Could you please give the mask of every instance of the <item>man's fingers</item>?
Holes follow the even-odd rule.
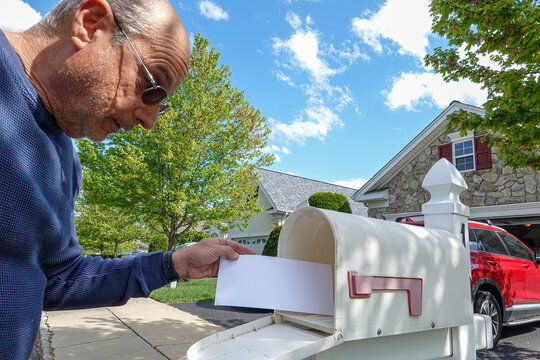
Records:
[[[234,251],[240,254],[253,255],[257,253],[254,250],[240,244],[234,241],[230,240],[227,239],[225,245],[229,246],[234,249]]]
[[[229,260],[237,260],[239,257],[239,253],[234,250],[231,246],[226,245],[222,245],[217,248],[220,257],[223,256],[224,256]]]

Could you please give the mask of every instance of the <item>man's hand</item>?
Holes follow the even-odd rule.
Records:
[[[196,279],[217,276],[219,267],[219,260],[221,256],[225,256],[230,260],[237,260],[240,254],[255,254],[255,251],[231,240],[220,238],[211,238],[203,240],[196,244],[173,252],[172,258],[175,269],[181,279]]]

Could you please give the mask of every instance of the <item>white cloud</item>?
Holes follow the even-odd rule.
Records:
[[[287,155],[291,154],[291,151],[287,148],[283,146],[271,145],[264,147],[262,150],[263,153],[270,153],[274,155],[276,162],[281,162],[281,157],[279,154]]]
[[[352,94],[350,88],[346,87],[343,88],[337,87],[335,89],[339,94],[338,98],[339,100],[337,106],[336,104],[336,108],[337,110],[341,110],[343,109],[354,102],[354,99],[351,94]]]
[[[41,15],[36,11],[27,3],[21,0],[1,0],[0,5],[0,28],[10,31],[22,31],[27,29],[34,25],[41,19]]]
[[[351,178],[353,179],[345,180],[340,180],[332,182],[334,184],[351,188],[355,189],[359,189],[361,187],[368,181],[367,179],[359,178]]]
[[[290,25],[293,29],[298,29],[302,24],[302,22],[299,16],[293,12],[291,11],[289,11],[286,16],[286,20]]]
[[[412,55],[422,59],[426,53],[426,48],[428,45],[428,37],[431,33],[431,18],[429,12],[429,0],[387,0],[385,4],[375,13],[368,17],[363,18],[357,17],[353,18],[352,23],[352,30],[362,41],[371,47],[378,53],[382,53],[383,47],[381,42],[382,38],[391,40],[399,45],[399,53]]]
[[[295,84],[291,78],[287,75],[286,75],[280,71],[275,74],[278,79],[279,80],[285,82],[289,85],[291,86],[295,86]]]
[[[305,121],[303,117],[299,117],[290,124],[275,121],[271,119],[270,122],[273,128],[273,134],[281,136],[291,141],[295,141],[303,145],[307,138],[316,138],[323,140],[331,129],[343,126],[343,123],[334,111],[323,105],[315,105],[305,108],[304,115],[308,118]]]
[[[288,142],[295,142],[302,145],[310,138],[324,140],[331,130],[344,125],[338,113],[355,102],[350,88],[346,86],[336,86],[331,82],[334,75],[346,71],[348,66],[360,58],[365,58],[357,45],[350,42],[344,42],[339,50],[335,48],[333,44],[324,44],[321,39],[322,35],[315,29],[311,28],[314,22],[310,15],[303,21],[295,12],[289,11],[285,19],[291,26],[292,30],[291,35],[286,39],[272,38],[272,44],[276,57],[276,63],[279,68],[274,74],[278,80],[283,81],[292,86],[296,86],[301,89],[306,97],[306,105],[292,122],[283,122],[271,119],[270,123],[273,131],[273,137],[278,137]],[[307,79],[297,76],[300,74],[308,74]]]
[[[449,105],[453,100],[457,100],[468,103],[480,106],[486,101],[487,92],[481,89],[479,84],[475,84],[468,80],[446,83],[440,74],[436,74],[431,72],[417,73],[403,73],[398,77],[394,79],[391,90],[383,93],[386,97],[386,103],[392,110],[402,107],[409,111],[416,110],[418,106],[425,103],[434,104],[439,108],[443,108]]]
[[[338,51],[338,56],[348,61],[349,65],[351,65],[359,59],[367,60],[371,60],[368,54],[362,52],[357,44],[355,44],[349,45],[347,42],[343,44],[343,48],[342,49]]]
[[[220,20],[228,20],[229,16],[227,12],[218,5],[208,0],[203,0],[198,3],[198,7],[202,15],[208,18],[219,21]]]
[[[327,79],[329,77],[337,73],[337,71],[331,68],[320,56],[318,34],[314,31],[309,29],[305,30],[298,29],[288,40],[282,40],[275,37],[273,47],[278,52],[284,52],[289,55],[291,55],[291,60],[302,69],[306,71],[319,83],[324,83]]]

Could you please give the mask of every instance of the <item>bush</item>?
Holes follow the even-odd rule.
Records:
[[[194,242],[198,242],[203,239],[210,238],[210,235],[203,231],[189,230],[181,234],[176,244],[176,245],[180,245],[186,243]]]
[[[277,254],[278,241],[280,233],[282,227],[283,226],[279,225],[275,227],[274,227],[271,232],[263,250],[262,255],[272,256],[276,256]]]
[[[342,194],[327,192],[319,192],[311,195],[308,200],[309,205],[314,207],[336,211],[352,214],[349,202],[346,197]]]
[[[150,243],[149,247],[148,252],[153,252],[161,250],[166,251],[168,250],[168,242],[167,238],[163,236],[164,237],[159,236],[161,237],[157,237]]]

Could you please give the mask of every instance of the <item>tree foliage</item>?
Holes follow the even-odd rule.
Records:
[[[314,207],[336,211],[347,213],[351,214],[352,212],[347,197],[342,194],[329,192],[319,192],[311,195],[308,199],[309,205]]]
[[[277,252],[278,244],[279,237],[282,227],[283,226],[279,225],[275,227],[274,227],[271,232],[268,238],[263,250],[262,255],[271,256],[277,256]]]
[[[148,251],[150,252],[161,251],[159,250],[167,251],[168,249],[168,239],[164,236],[160,236],[162,237],[157,237],[150,243]]]
[[[176,245],[180,235],[202,222],[219,226],[228,221],[245,227],[247,219],[259,210],[256,197],[252,196],[256,188],[255,167],[271,165],[274,156],[262,152],[270,132],[266,124],[266,119],[244,99],[243,92],[231,86],[229,66],[219,64],[220,54],[213,48],[209,49],[209,41],[197,34],[190,60],[191,70],[183,84],[168,100],[172,110],[159,118],[153,130],[145,131],[139,127],[110,136],[106,142],[98,144],[85,140],[78,140],[79,154],[84,172],[83,181],[84,197],[91,203],[117,206],[125,213],[168,237],[168,250]]]
[[[499,154],[507,165],[514,167],[530,167],[540,170],[540,88],[539,84],[540,70],[540,2],[536,0],[433,0],[431,4],[431,13],[433,17],[432,31],[448,39],[450,48],[435,48],[433,53],[425,57],[426,65],[430,65],[448,81],[454,81],[465,78],[481,85],[488,92],[487,101],[483,104],[485,116],[462,111],[449,116],[449,129],[460,129],[463,134],[468,130],[489,130],[486,140],[499,148]],[[486,65],[485,57],[491,59],[492,65]],[[460,54],[460,48],[464,54]]]
[[[135,223],[132,217],[126,215],[120,211],[117,207],[94,205],[83,205],[82,201],[78,201],[76,206],[77,214],[75,221],[80,245],[86,249],[98,252],[102,255],[113,255],[115,258],[119,252],[134,249],[134,239],[144,240],[147,236],[147,232],[142,226]]]
[[[176,245],[181,245],[186,243],[197,242],[207,238],[210,238],[210,235],[203,231],[189,230],[190,231],[183,232],[179,237]]]

